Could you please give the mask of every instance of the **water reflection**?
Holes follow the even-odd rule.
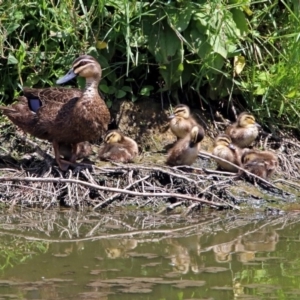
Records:
[[[143,299],[147,294],[147,299],[282,299],[296,299],[300,292],[299,285],[300,255],[298,250],[300,231],[298,215],[281,216],[267,219],[264,215],[246,216],[229,213],[196,216],[184,219],[179,216],[160,216],[143,213],[137,217],[136,213],[119,212],[114,215],[101,213],[83,214],[73,211],[61,212],[23,212],[0,216],[2,240],[0,248],[0,260],[2,271],[0,282],[0,297],[5,298],[9,294],[11,298],[17,297],[27,299],[126,299]]]

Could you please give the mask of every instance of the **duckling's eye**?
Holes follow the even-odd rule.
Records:
[[[113,134],[111,134],[107,136],[106,135],[105,142],[109,143],[107,142],[111,142],[109,141],[113,138]]]

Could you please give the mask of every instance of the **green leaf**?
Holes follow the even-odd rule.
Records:
[[[120,99],[121,98],[125,97],[126,93],[126,92],[122,90],[118,90],[115,94],[116,98]]]
[[[100,84],[100,90],[103,92],[108,94],[109,92],[109,87],[108,86],[104,84]]]
[[[289,92],[286,96],[288,98],[294,98],[296,96],[297,92],[296,90],[293,90]]]
[[[108,93],[108,94],[112,94],[116,93],[116,87],[112,86],[109,86]]]
[[[200,58],[205,59],[206,56],[212,51],[212,47],[207,41],[207,37],[203,34],[194,26],[192,27],[195,29],[192,29],[187,38],[187,39],[189,43],[193,48],[194,49],[191,49],[192,52],[197,53]]]
[[[257,77],[259,80],[264,81],[268,81],[269,77],[269,74],[266,72],[261,72]]]
[[[232,9],[231,10],[232,15],[234,22],[235,22],[237,27],[240,32],[241,37],[242,36],[245,36],[249,31],[248,25],[247,24],[247,20],[244,13],[239,9],[235,8],[234,8]]]
[[[11,34],[13,32],[18,28],[19,28],[20,25],[18,24],[9,24],[6,29],[7,33],[7,35]]]
[[[149,96],[151,91],[155,88],[154,87],[149,85],[145,86],[140,90],[140,95],[147,96]]]
[[[192,11],[191,2],[189,1],[185,3],[187,5],[184,7],[172,7],[166,10],[169,18],[168,22],[177,30],[180,32],[184,31],[188,26],[192,15]]]
[[[16,58],[13,54],[9,53],[7,61],[8,66],[9,65],[13,65],[18,64],[18,60]]]
[[[266,91],[266,88],[259,86],[261,87],[259,87],[254,91],[254,95],[264,95]]]
[[[172,59],[172,58],[181,47],[181,43],[178,37],[174,31],[170,27],[166,22],[160,22],[151,26],[151,30],[149,31],[148,42],[149,51],[154,55],[157,62],[163,64],[169,63]],[[147,31],[150,29],[148,27]]]
[[[210,43],[212,45],[214,52],[219,53],[222,57],[227,58],[227,53],[228,53],[226,49],[226,42],[222,40],[221,40],[220,36],[216,36],[216,35],[212,37],[211,36]]]
[[[123,86],[121,89],[126,92],[132,92],[132,88],[129,86]]]

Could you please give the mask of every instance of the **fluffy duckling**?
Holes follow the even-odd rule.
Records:
[[[255,120],[254,116],[247,112],[243,112],[237,117],[237,121],[231,125],[226,128],[225,133],[230,136],[231,139],[233,143],[234,144],[242,148],[248,147],[256,138],[258,135],[260,126]]]
[[[241,166],[241,156],[243,152],[244,151],[237,146],[232,144],[232,141],[230,137],[226,134],[220,134],[220,135],[216,137],[214,144],[214,148],[212,153],[213,155],[230,162],[238,166]],[[221,160],[215,159],[217,163],[220,168],[226,171],[234,172],[238,172],[238,169],[234,166],[226,162]]]
[[[136,142],[132,139],[123,135],[122,133],[116,130],[112,130],[107,133],[104,138],[104,143],[100,147],[98,154],[99,158],[102,160],[110,161],[121,162],[125,163],[130,162],[138,155],[138,146]]]
[[[278,159],[276,154],[270,151],[248,150],[243,153],[243,154],[241,158],[242,164],[243,164],[245,169],[250,172],[264,179],[266,179],[273,175],[273,174],[278,166]]]
[[[197,125],[192,127],[190,133],[184,137],[184,138],[177,141],[173,148],[171,148],[168,152],[167,159],[166,163],[171,166],[184,165],[190,165],[196,160],[198,153],[198,144],[203,138],[202,132],[199,129],[199,125],[198,127]]]
[[[189,107],[183,104],[180,104],[175,107],[174,112],[175,113],[168,117],[171,119],[169,126],[173,134],[177,136],[177,138],[183,138],[188,135],[191,131],[192,127],[197,126],[198,126],[198,138],[201,138],[200,141],[204,138],[205,133],[203,128],[196,121],[191,115]]]
[[[82,142],[77,145],[77,149],[76,156],[77,159],[87,158],[88,156],[92,154],[92,147],[90,143],[86,141],[87,142]],[[72,153],[72,146],[68,144],[60,143],[59,145],[59,149],[60,155],[64,157],[64,159],[68,161],[71,159]]]

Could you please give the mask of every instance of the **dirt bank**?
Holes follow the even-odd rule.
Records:
[[[127,135],[133,138],[138,142],[141,154],[136,160],[134,164],[124,165],[113,164],[100,162],[96,157],[98,146],[97,142],[93,146],[93,154],[82,162],[86,163],[63,174],[53,162],[53,155],[50,143],[27,136],[6,120],[2,122],[1,129],[0,165],[1,171],[0,200],[6,204],[37,205],[45,208],[53,206],[64,205],[75,207],[82,207],[86,206],[98,209],[114,205],[123,205],[127,204],[148,207],[163,212],[181,207],[184,213],[188,213],[199,207],[206,206],[217,208],[231,208],[240,209],[240,204],[245,203],[261,207],[270,207],[270,203],[282,203],[288,201],[295,201],[300,195],[299,175],[300,153],[300,143],[295,139],[273,139],[271,135],[263,134],[255,145],[260,148],[274,148],[279,156],[280,166],[270,184],[266,183],[253,184],[236,176],[216,171],[216,166],[212,160],[202,155],[192,167],[186,168],[170,168],[165,165],[166,148],[176,140],[172,133],[167,129],[169,110],[162,107],[161,103],[150,99],[136,103],[125,101],[116,101],[111,109],[114,121],[112,127],[117,127]],[[193,114],[206,131],[206,137],[201,143],[202,152],[209,152],[212,147],[214,137],[226,127],[228,121],[220,116],[212,121],[211,115],[207,111],[193,110]]]

